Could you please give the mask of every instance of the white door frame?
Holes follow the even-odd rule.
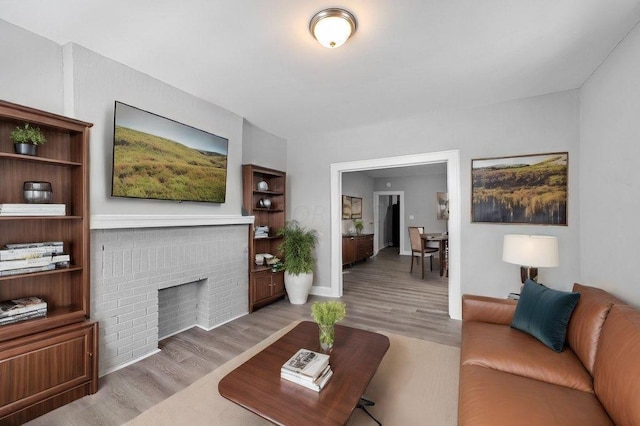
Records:
[[[461,319],[462,315],[461,290],[461,227],[460,194],[461,190],[459,150],[450,150],[431,153],[416,154],[401,156],[330,164],[331,185],[331,297],[341,297],[343,293],[342,260],[342,226],[341,222],[342,214],[342,173],[367,170],[420,165],[447,162],[447,188],[449,196],[449,303],[449,316],[453,319]]]
[[[399,196],[399,208],[400,230],[404,229],[404,212],[405,208],[404,203],[404,191],[374,191],[373,196],[374,239],[374,254],[377,254],[380,248],[379,245],[379,220],[380,220],[378,212],[379,206],[379,196]],[[399,254],[403,254],[402,251],[404,246],[405,238],[404,233],[400,232],[399,249]]]

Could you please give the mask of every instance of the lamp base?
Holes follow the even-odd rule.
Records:
[[[537,282],[538,274],[538,269],[533,267],[529,267],[521,266],[520,270],[521,278],[521,282],[524,284],[527,279],[529,279],[535,282]]]

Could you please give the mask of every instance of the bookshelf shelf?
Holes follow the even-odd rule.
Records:
[[[55,165],[60,166],[73,167],[77,167],[82,166],[82,163],[71,161],[57,160],[53,159],[30,156],[26,155],[17,154],[2,152],[4,153],[0,153],[0,160],[6,159],[16,161],[20,161],[37,163]]]
[[[74,272],[83,270],[81,266],[75,266],[73,265],[67,268],[54,269],[49,271],[36,272],[25,274],[14,275],[6,276],[0,276],[0,281],[13,280],[29,277],[34,277],[44,275],[58,274],[62,274]]]

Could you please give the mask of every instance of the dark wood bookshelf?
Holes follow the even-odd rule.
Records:
[[[254,224],[249,227],[249,256],[248,260],[249,282],[249,312],[278,300],[285,296],[284,277],[284,271],[272,272],[271,266],[261,265],[255,265],[255,254],[268,253],[282,259],[278,247],[282,241],[282,237],[277,236],[277,231],[285,226],[286,202],[286,172],[251,164],[243,165],[243,208],[248,214],[255,217]],[[256,226],[269,226],[269,237],[254,238]],[[268,198],[273,205],[271,208],[257,207],[262,198]],[[262,181],[266,182],[269,190],[259,190],[257,184]]]
[[[0,216],[0,247],[13,243],[30,243],[62,240],[65,252],[71,256],[70,267],[38,272],[0,276],[0,301],[32,296],[42,297],[47,303],[47,316],[0,326],[0,376],[6,385],[0,399],[0,424],[21,424],[76,399],[97,391],[98,377],[98,323],[90,321],[90,286],[89,173],[89,130],[92,124],[81,121],[0,100],[0,181],[2,185],[0,203],[23,203],[23,182],[28,181],[47,181],[53,185],[53,204],[66,204],[66,216]],[[37,156],[15,154],[13,142],[9,137],[13,129],[28,123],[41,129],[48,142],[39,146]]]

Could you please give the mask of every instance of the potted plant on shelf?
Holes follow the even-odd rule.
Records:
[[[346,315],[346,306],[344,303],[336,301],[328,301],[326,302],[314,302],[311,310],[313,319],[319,325],[319,339],[321,347],[324,352],[330,352],[334,343],[334,329],[335,324],[343,319]]]
[[[317,242],[317,234],[315,230],[310,230],[300,226],[295,220],[287,223],[285,227],[278,230],[277,235],[283,237],[283,240],[278,247],[278,249],[284,257],[284,272],[285,287],[291,304],[302,304],[306,303],[312,284],[313,278],[313,271],[314,261],[312,252]]]
[[[39,127],[32,127],[29,123],[25,123],[23,127],[18,126],[11,132],[10,137],[14,143],[15,152],[18,154],[30,155],[34,156],[37,155],[37,146],[45,143],[46,139]]]

